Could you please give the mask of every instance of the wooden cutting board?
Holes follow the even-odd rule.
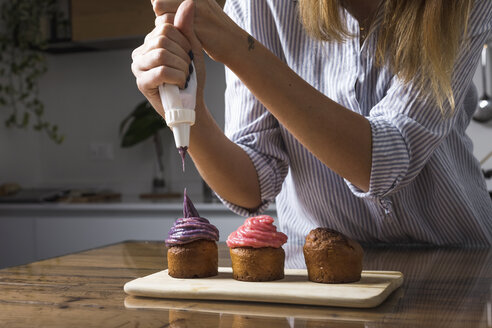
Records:
[[[394,271],[362,271],[362,279],[358,282],[345,284],[325,284],[310,282],[307,278],[307,270],[291,269],[285,269],[285,279],[269,282],[246,282],[233,280],[231,268],[219,267],[219,274],[214,277],[195,279],[179,279],[170,277],[166,270],[141,278],[136,279],[125,284],[124,289],[127,294],[137,296],[178,299],[223,300],[281,303],[362,308],[369,308],[378,306],[396,289],[403,283],[403,273]]]

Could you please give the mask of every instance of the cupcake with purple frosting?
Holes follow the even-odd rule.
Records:
[[[206,219],[201,217],[188,196],[185,189],[184,195],[183,214],[183,218],[177,219],[173,226],[168,233],[168,237],[165,242],[168,249],[167,254],[168,270],[168,274],[175,278],[200,278],[214,276],[218,274],[218,251],[216,241],[219,241],[219,230]]]

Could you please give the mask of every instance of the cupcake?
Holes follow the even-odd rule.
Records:
[[[175,278],[200,278],[214,276],[218,274],[218,251],[216,241],[219,241],[219,230],[205,218],[200,217],[191,200],[187,195],[185,189],[184,195],[183,214],[183,218],[177,219],[173,226],[168,233],[168,237],[165,241],[167,248],[168,274]]]
[[[308,273],[308,277],[310,281],[322,283],[346,283],[359,281],[361,277],[363,253],[362,247],[357,242],[334,230],[326,228],[316,228],[307,235],[305,244],[303,248],[304,255]]]
[[[254,217],[246,219],[244,224],[235,231],[230,234],[226,242],[230,250],[233,273],[233,278],[237,280],[257,282],[278,280],[284,278],[284,269],[285,253],[281,246],[287,241],[287,236],[277,230],[273,224],[274,220],[272,217],[265,215]]]

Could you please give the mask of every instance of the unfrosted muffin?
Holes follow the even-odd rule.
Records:
[[[361,277],[362,268],[363,250],[359,243],[334,230],[327,228],[316,228],[307,235],[305,244],[303,248],[304,255],[308,273],[308,277],[310,281],[324,283],[346,283],[359,281]]]
[[[185,189],[183,212],[184,217],[176,220],[175,224],[170,230],[167,238],[165,242],[167,247],[168,274],[173,277],[178,278],[200,278],[214,276],[218,274],[218,251],[216,241],[219,241],[219,233],[217,228],[206,219],[200,217],[191,200],[186,194]]]
[[[253,282],[278,280],[284,278],[284,269],[285,253],[281,246],[287,241],[287,236],[277,230],[273,224],[274,220],[272,217],[265,215],[254,217],[246,219],[245,223],[232,233],[229,236],[226,242],[230,250],[232,265],[234,279],[244,281],[253,281]]]

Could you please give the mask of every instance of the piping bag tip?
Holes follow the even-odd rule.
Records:
[[[178,147],[178,151],[181,157],[182,161],[182,171],[185,172],[185,158],[187,151],[188,147],[186,146],[181,146],[183,147]]]

